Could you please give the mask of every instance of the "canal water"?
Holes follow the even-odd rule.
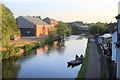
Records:
[[[81,54],[85,55],[85,51],[87,42],[87,38],[79,36],[71,35],[73,36],[67,37],[66,36],[65,42],[59,43],[54,43],[57,44],[53,47],[51,47],[45,46],[44,48],[40,48],[34,51],[30,52],[27,53],[21,56],[20,59],[16,60],[9,61],[5,61],[4,60],[2,70],[3,68],[3,74],[2,74],[4,78],[76,78],[80,69],[81,65],[76,66],[72,68],[71,67],[67,67],[67,62],[75,59],[76,54],[80,56]]]

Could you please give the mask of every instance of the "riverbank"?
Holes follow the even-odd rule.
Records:
[[[78,73],[77,79],[78,78],[84,78],[86,73],[88,61],[89,52],[90,42],[90,37],[88,37],[88,41],[86,50],[85,57],[80,70]]]
[[[9,58],[14,58],[21,55],[26,52],[30,50],[38,48],[43,47],[47,45],[51,45],[51,47],[54,43],[54,41],[58,41],[58,36],[53,36],[55,37],[51,39],[50,37],[45,38],[37,40],[37,41],[33,43],[25,44],[23,43],[25,45],[22,45],[22,43],[20,44],[23,46],[18,46],[18,44],[16,47],[16,44],[12,44],[12,45],[5,46],[6,49],[2,51],[2,59],[0,60],[11,59]]]

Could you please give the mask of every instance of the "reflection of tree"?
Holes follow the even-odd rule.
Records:
[[[21,68],[21,64],[16,64],[15,61],[3,61],[2,64],[2,78],[17,78],[17,76]]]
[[[22,55],[24,55],[26,57],[30,56],[32,54],[33,50],[30,50],[26,52]]]
[[[65,41],[63,39],[60,43],[59,41],[57,45],[58,46],[58,50],[60,53],[64,53],[63,52],[65,48],[64,49],[65,45]]]
[[[65,41],[63,39],[60,43],[59,41],[57,45],[59,47],[57,48],[65,47]]]

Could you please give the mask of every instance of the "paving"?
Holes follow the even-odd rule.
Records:
[[[89,54],[88,61],[87,69],[85,78],[100,78],[100,56],[97,50],[97,46],[95,42],[91,41],[93,42],[90,42]]]

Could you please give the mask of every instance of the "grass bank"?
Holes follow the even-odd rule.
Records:
[[[9,45],[4,47],[7,48],[3,51],[2,52],[2,59],[0,59],[1,60],[3,60],[13,58],[17,56],[21,56],[18,54],[21,54],[21,49],[22,51],[22,53],[27,52],[31,50],[37,49],[38,48],[43,47],[47,45],[53,46],[54,45],[54,41],[58,41],[58,36],[53,36],[51,37],[50,35],[50,37],[38,40],[37,42],[36,40],[36,43],[27,44],[23,46],[18,47],[14,46],[16,45],[14,44],[10,46]]]
[[[76,79],[81,78],[85,78],[85,76],[87,69],[88,59],[89,53],[90,41],[90,37],[88,37],[88,41],[86,50],[85,57],[80,70]]]

